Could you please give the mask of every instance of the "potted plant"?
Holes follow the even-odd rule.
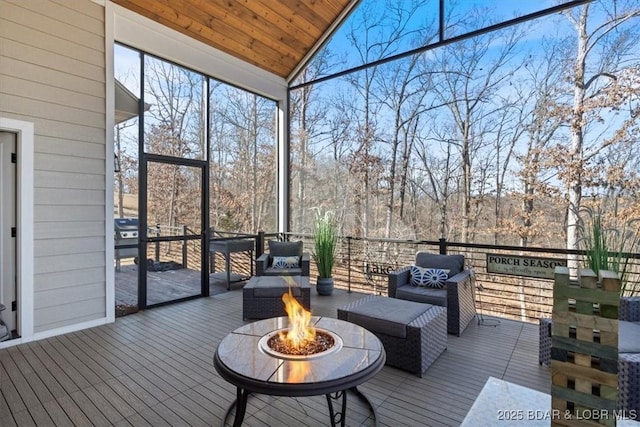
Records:
[[[336,237],[336,226],[334,217],[331,212],[326,212],[321,215],[319,211],[316,216],[314,239],[315,245],[312,255],[317,267],[318,273],[316,285],[316,289],[319,295],[332,295],[334,284],[332,273],[333,267],[335,261]]]
[[[638,231],[638,219],[633,219],[608,228],[603,227],[603,214],[600,210],[583,207],[579,229],[583,237],[577,242],[585,252],[586,258],[586,267],[591,269],[597,274],[602,270],[608,270],[616,272],[622,281],[621,296],[634,296],[639,293],[640,289],[629,284],[629,270],[631,266],[629,254],[636,252],[640,242],[640,235]]]

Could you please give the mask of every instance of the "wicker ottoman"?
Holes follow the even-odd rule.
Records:
[[[634,411],[640,415],[640,353],[620,353],[618,361],[618,382],[619,386],[618,409],[628,411]]]
[[[290,285],[294,296],[299,303],[306,309],[310,310],[310,285],[308,276],[253,276],[243,288],[243,319],[262,319],[287,315],[282,299],[282,295],[288,292]]]
[[[551,363],[552,332],[551,330],[552,324],[552,318],[539,318],[539,364],[545,366],[550,367]]]
[[[625,321],[621,320],[619,323],[619,340],[618,344],[619,348],[618,361],[618,387],[619,385],[618,405],[619,409],[627,411],[634,411],[640,414],[640,321]]]
[[[381,340],[387,355],[386,364],[401,369],[408,371],[420,377],[447,347],[447,315],[446,308],[438,306],[393,298],[371,295],[339,308],[337,312],[338,319],[345,320],[363,327],[375,334]]]

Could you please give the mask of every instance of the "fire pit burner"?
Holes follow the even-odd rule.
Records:
[[[279,337],[282,333],[286,333],[288,329],[282,329],[274,331],[262,337],[258,344],[259,349],[267,354],[281,359],[290,360],[309,360],[328,355],[338,351],[343,347],[343,341],[339,336],[328,330],[316,328],[316,335],[314,340],[306,343],[299,348],[294,347]]]

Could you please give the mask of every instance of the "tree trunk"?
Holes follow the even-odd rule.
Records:
[[[123,205],[124,201],[124,192],[123,175],[122,171],[118,171],[120,172],[116,172],[118,177],[117,179],[118,181],[118,217],[123,219],[124,215],[124,209]],[[121,130],[119,126],[116,126],[116,155],[119,160],[123,159],[122,158],[121,139]]]
[[[584,80],[588,38],[586,31],[587,27],[588,6],[583,6],[577,27],[578,35],[578,41],[573,80],[574,92],[572,114],[570,126],[571,146],[569,165],[567,221],[566,225],[567,235],[567,249],[578,249],[578,242],[579,236],[578,232],[579,212],[581,204],[582,190],[583,146],[583,124],[585,93],[585,84]],[[568,256],[568,267],[573,270],[577,267],[577,256]]]
[[[467,243],[469,238],[471,223],[471,170],[470,147],[468,132],[468,125],[466,122],[464,126],[462,146],[462,158],[463,180],[463,203],[462,216],[463,214],[462,223],[462,234],[461,239],[463,243]]]
[[[258,181],[256,170],[258,165],[257,156],[258,147],[257,146],[258,124],[259,120],[258,116],[257,95],[253,95],[252,98],[251,133],[250,137],[252,142],[252,161],[251,159],[252,167],[252,186],[251,190],[252,194],[252,201],[251,224],[253,233],[257,231],[258,219],[257,211],[258,209]]]
[[[305,219],[304,215],[305,209],[306,177],[307,157],[307,144],[308,136],[307,111],[311,89],[307,87],[301,89],[300,99],[299,130],[299,159],[298,181],[297,196],[298,202],[297,225],[297,229],[302,232],[304,229],[305,223]]]

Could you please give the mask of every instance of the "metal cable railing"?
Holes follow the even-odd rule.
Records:
[[[340,237],[337,251],[337,260],[334,272],[335,287],[349,290],[382,295],[387,295],[387,275],[389,271],[413,264],[416,251],[426,251],[436,253],[461,254],[465,256],[466,264],[474,270],[477,290],[476,295],[476,307],[480,314],[497,316],[535,323],[540,317],[550,317],[552,308],[553,279],[509,275],[487,271],[487,254],[552,259],[566,261],[568,257],[575,259],[579,268],[586,265],[585,252],[548,248],[527,248],[512,246],[455,243],[443,240],[435,241],[419,241],[384,239],[368,239],[349,237]],[[640,294],[640,254],[624,254],[629,260],[627,279],[627,286]],[[290,240],[302,239],[309,250],[313,249],[313,235],[289,233],[286,237]],[[317,274],[312,262],[311,275]]]
[[[560,260],[574,259],[580,268],[586,265],[585,251],[572,251],[560,249],[459,243],[444,240],[427,241],[363,238],[343,236],[338,241],[334,273],[335,287],[342,289],[372,294],[387,295],[388,272],[413,264],[417,250],[436,253],[461,254],[465,256],[467,266],[473,268],[475,274],[476,294],[476,307],[479,313],[535,323],[540,317],[550,317],[552,307],[553,279],[521,276],[492,272],[487,269],[487,256],[527,257]],[[296,233],[260,233],[256,235],[241,233],[212,233],[212,240],[256,239],[255,258],[267,249],[267,239],[292,240],[303,240],[305,251],[312,253],[314,244],[312,235]],[[200,240],[185,240],[177,247],[171,247],[168,242],[160,242],[164,249],[156,252],[162,254],[161,259],[180,259],[188,268],[199,269],[200,254],[202,249]],[[626,279],[627,287],[635,290],[635,295],[640,295],[640,254],[624,254],[629,261]],[[232,260],[233,271],[248,271],[252,269],[247,257],[238,257]],[[311,265],[312,280],[318,274],[313,261]]]

